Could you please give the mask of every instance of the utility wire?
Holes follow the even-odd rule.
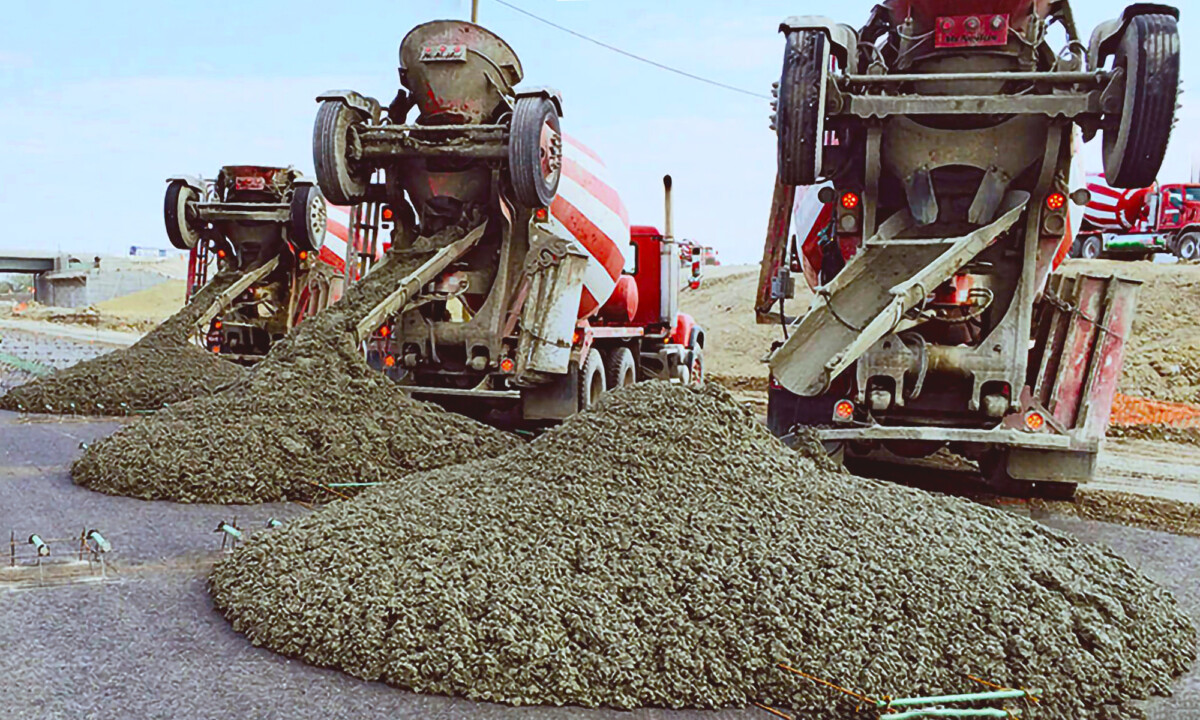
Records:
[[[691,79],[752,97],[770,100],[769,96],[720,82],[684,71],[626,51],[590,37],[527,11],[505,0],[492,0],[495,2],[547,25],[601,47],[627,57]]]

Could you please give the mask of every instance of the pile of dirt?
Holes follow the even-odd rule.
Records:
[[[241,367],[207,352],[188,341],[194,323],[216,298],[238,278],[236,273],[220,273],[194,295],[185,307],[152,330],[132,346],[80,363],[13,389],[0,398],[0,409],[64,414],[115,415],[152,410],[218,391],[241,379],[245,373]]]
[[[708,269],[699,289],[680,292],[680,310],[693,316],[704,330],[706,337],[704,355],[708,377],[717,380],[732,390],[766,390],[768,370],[763,360],[770,350],[772,342],[783,339],[782,328],[777,324],[759,325],[756,320],[755,303],[759,268],[755,266],[725,266]],[[785,308],[790,315],[801,315],[808,307],[812,296],[803,280],[797,277],[797,298],[787,301]]]
[[[394,290],[398,281],[428,259],[429,254],[391,257],[349,290],[343,299],[298,326],[268,354],[242,382],[223,393],[176,405],[130,426],[89,448],[71,469],[77,484],[111,494],[185,502],[248,503],[284,500],[327,500],[357,492],[357,487],[330,488],[335,484],[386,482],[413,472],[501,454],[520,443],[513,436],[427,403],[412,400],[389,379],[366,364],[354,341],[354,325],[373,307]]]
[[[654,382],[614,391],[595,407],[503,457],[409,476],[259,536],[218,564],[210,582],[215,603],[252,642],[310,663],[411,689],[516,704],[699,707],[739,706],[751,700],[791,707],[802,717],[852,713],[845,697],[776,669],[779,661],[876,696],[947,693],[974,689],[966,672],[1009,686],[1042,689],[1038,718],[1133,717],[1133,699],[1164,693],[1194,659],[1196,632],[1171,595],[1112,554],[1019,517],[965,501],[848,476],[786,449],[719,386],[700,389]]]

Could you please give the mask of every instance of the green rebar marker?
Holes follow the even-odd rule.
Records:
[[[1013,717],[1020,717],[1018,713],[995,708],[987,709],[959,709],[934,708],[930,709],[918,709],[906,711],[899,713],[881,715],[879,720],[908,720],[916,718],[946,717],[955,718],[994,718],[1007,719]]]
[[[1001,690],[953,695],[907,698],[877,701],[876,706],[881,709],[892,707],[910,707],[916,705],[971,702],[988,700],[1021,698],[1030,695],[1038,695],[1037,691],[1027,691],[1015,689]]]
[[[890,709],[896,707],[910,707],[916,705],[958,703],[1021,698],[1036,695],[1038,691],[1028,691],[1013,689],[953,695],[906,698],[876,701],[876,706],[881,709]],[[998,718],[1005,719],[1019,715],[1015,712],[995,708],[971,709],[925,708],[881,715],[879,720],[910,720],[916,718],[944,717],[961,718]]]

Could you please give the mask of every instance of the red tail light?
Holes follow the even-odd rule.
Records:
[[[299,260],[303,261],[307,259],[308,255],[307,251],[306,251],[301,250],[298,254]]]
[[[394,356],[389,355],[384,358],[384,365],[389,368],[394,367],[396,361]]]
[[[1040,431],[1045,424],[1045,418],[1039,413],[1035,411],[1032,411],[1025,416],[1025,423],[1028,429],[1032,431]]]
[[[223,259],[225,258],[227,254],[225,250],[220,248],[217,252],[218,259],[219,258]]]
[[[391,221],[394,216],[393,210],[389,207],[383,207],[381,214],[383,220],[387,221]]]
[[[834,409],[834,419],[840,421],[845,422],[851,420],[854,415],[854,405],[850,400],[844,399],[837,402]]]
[[[510,358],[505,358],[500,361],[499,368],[504,373],[512,373],[515,368],[515,362]]]
[[[1046,205],[1050,210],[1055,211],[1062,209],[1065,206],[1067,198],[1063,193],[1056,192],[1049,195],[1046,200]]]
[[[220,330],[223,326],[223,322],[219,320],[218,320],[213,323],[213,328],[216,330]]]
[[[848,192],[843,194],[841,198],[842,207],[848,210],[855,209],[860,203],[860,198],[856,193]]]
[[[386,338],[390,335],[390,327],[385,325],[380,328],[379,331],[380,336]]]
[[[548,220],[548,216],[549,214],[547,208],[538,208],[534,214],[535,219],[539,221],[544,221]]]

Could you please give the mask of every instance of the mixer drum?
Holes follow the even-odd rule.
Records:
[[[564,136],[562,173],[557,195],[550,206],[550,223],[562,237],[574,239],[587,256],[587,265],[584,275],[584,286],[579,311],[579,318],[591,317],[612,297],[625,264],[623,249],[630,247],[631,239],[628,213],[619,195],[607,178],[607,168],[597,155],[570,136]]]
[[[522,66],[514,51],[503,39],[482,27],[466,22],[450,20],[438,20],[419,25],[408,33],[400,45],[401,81],[410,92],[420,112],[419,123],[427,125],[480,124],[495,120],[502,109],[507,110],[514,86],[523,78]]]

